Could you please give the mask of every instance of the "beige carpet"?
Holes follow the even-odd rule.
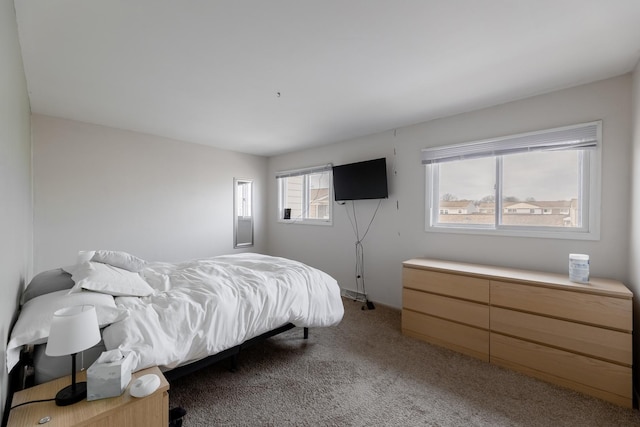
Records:
[[[252,347],[240,355],[238,372],[229,372],[225,362],[174,382],[170,391],[170,407],[181,406],[188,411],[184,421],[184,427],[206,426],[487,426],[640,426],[639,410],[624,409],[600,400],[530,378],[463,355],[406,337],[400,333],[400,311],[378,306],[375,310],[361,311],[361,303],[344,299],[345,316],[339,327],[311,329],[309,341],[302,340],[302,329],[297,328]]]

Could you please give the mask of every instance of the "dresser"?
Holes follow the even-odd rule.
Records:
[[[565,275],[428,259],[411,259],[403,263],[403,293],[402,330],[404,334],[472,356],[494,364],[591,395],[627,407],[632,407],[632,292],[621,283],[613,280],[593,278],[586,284],[570,282]]]

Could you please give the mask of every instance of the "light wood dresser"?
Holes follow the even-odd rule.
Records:
[[[141,398],[132,397],[129,391],[130,385],[121,396],[91,401],[84,400],[68,406],[57,406],[53,401],[34,403],[12,409],[10,413],[7,426],[38,426],[40,420],[46,417],[51,419],[42,425],[49,427],[64,427],[81,426],[104,427],[167,427],[169,422],[169,399],[168,394],[169,384],[157,366],[132,374],[132,380],[146,374],[155,374],[160,377],[161,383],[158,389],[151,395]],[[12,406],[35,400],[51,398],[56,395],[57,391],[71,383],[70,376],[59,379],[17,392],[13,397]],[[85,381],[86,371],[78,373],[78,381]]]
[[[403,294],[402,331],[406,335],[455,350],[510,369],[627,407],[632,407],[632,292],[621,283],[613,280],[593,278],[586,284],[573,283],[564,275],[428,259],[411,259],[403,263]]]

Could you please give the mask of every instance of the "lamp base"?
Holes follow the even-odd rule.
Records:
[[[66,387],[62,389],[57,393],[55,398],[55,402],[57,406],[67,406],[78,402],[86,398],[87,394],[87,382],[77,382],[74,387],[73,384]]]

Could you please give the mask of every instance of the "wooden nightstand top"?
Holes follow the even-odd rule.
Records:
[[[142,401],[156,397],[162,394],[166,395],[169,388],[168,382],[157,367],[152,367],[132,374],[132,380],[127,388],[121,396],[91,401],[84,400],[75,404],[59,407],[52,401],[34,403],[18,407],[10,411],[8,427],[17,426],[33,426],[38,425],[38,421],[44,417],[50,417],[51,421],[43,425],[47,427],[66,427],[80,425],[102,425],[101,420],[111,416],[116,412],[131,410],[135,413],[140,412],[132,408]],[[67,376],[17,392],[13,395],[12,407],[28,401],[53,398],[58,391],[71,383],[71,377]],[[158,389],[151,395],[140,399],[131,396],[129,390],[130,386],[134,379],[146,374],[155,374],[160,377],[161,383]],[[86,370],[77,374],[77,381],[86,381]],[[169,415],[160,414],[163,419]]]

